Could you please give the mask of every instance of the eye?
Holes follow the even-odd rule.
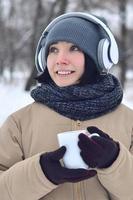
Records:
[[[58,50],[55,46],[51,46],[49,49],[48,53],[50,54],[51,53],[57,53],[58,51]]]
[[[72,45],[70,48],[71,51],[81,51],[80,48],[75,45]]]

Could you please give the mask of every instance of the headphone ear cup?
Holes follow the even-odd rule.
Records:
[[[48,33],[47,31],[45,32],[43,32],[41,37],[40,37],[39,41],[37,45],[35,56],[35,62],[36,68],[38,72],[39,73],[45,72],[44,71],[46,67],[46,62],[44,57],[45,53],[45,47],[44,49],[46,37]]]
[[[39,52],[37,58],[37,68],[38,72],[42,73],[43,72],[44,72],[46,66],[45,57],[44,59],[44,54],[45,50],[44,47],[42,47]]]
[[[37,71],[42,72],[43,71],[42,60],[42,50],[41,48],[38,54],[37,61]]]
[[[110,68],[111,68],[113,64],[109,57],[109,51],[110,45],[109,40],[104,38],[105,39],[101,39],[98,45],[98,59],[99,67],[100,67],[102,72],[108,72]]]

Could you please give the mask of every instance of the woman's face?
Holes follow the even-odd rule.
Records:
[[[53,44],[49,47],[49,51],[47,59],[47,65],[48,71],[52,79],[55,83],[57,86],[61,87],[68,86],[76,84],[80,82],[80,79],[84,72],[85,68],[85,58],[83,53],[78,47],[71,43],[66,42],[62,41],[64,42],[60,42]]]

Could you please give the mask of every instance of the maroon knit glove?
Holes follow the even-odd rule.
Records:
[[[96,168],[106,168],[112,165],[112,164],[116,159],[119,153],[119,144],[111,138],[105,133],[96,127],[92,126],[87,128],[88,132],[91,134],[96,133],[100,135],[98,136],[93,136],[89,138],[88,136],[82,133],[79,136],[79,140],[78,144],[81,150],[81,156],[84,161],[89,167]]]
[[[66,182],[72,182],[72,183],[81,181],[92,177],[96,175],[97,172],[94,170],[87,170],[79,168],[80,169],[69,169],[62,166],[60,162],[60,159],[62,159],[66,151],[66,147],[64,146],[61,147],[55,151],[42,154],[40,158],[40,164],[43,171],[45,175],[49,180],[55,184],[60,184]]]

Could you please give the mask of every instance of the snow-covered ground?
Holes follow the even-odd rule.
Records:
[[[32,102],[33,101],[31,97],[29,92],[25,92],[21,84],[19,83],[20,84],[15,83],[9,84],[0,83],[0,115],[0,125],[2,124],[7,117],[8,115],[22,107]]]
[[[15,111],[32,102],[33,102],[33,100],[30,96],[30,92],[25,92],[24,89],[24,80],[18,79],[15,80],[15,81],[11,83],[7,83],[1,82],[0,85],[0,125],[4,122],[8,115]],[[133,77],[130,77],[129,75],[129,80],[127,81],[124,93],[124,97],[123,102],[124,103],[128,106],[133,109]]]

